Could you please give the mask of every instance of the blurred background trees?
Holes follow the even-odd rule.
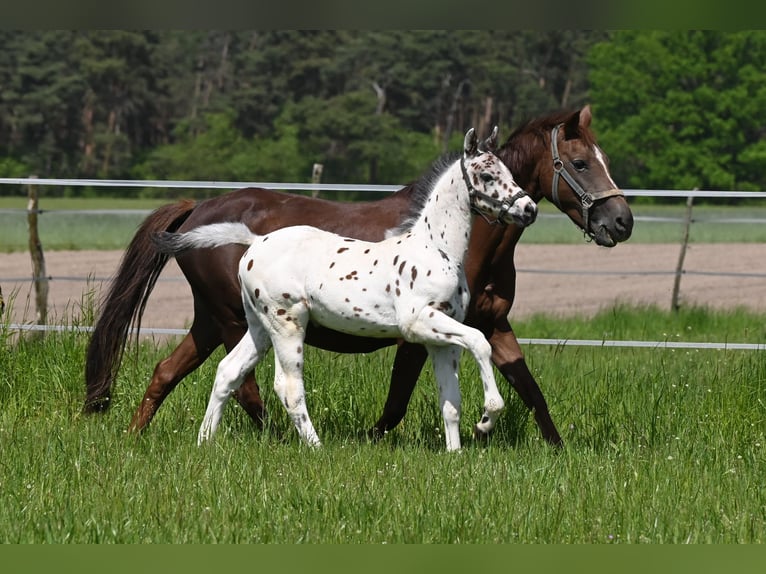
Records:
[[[667,189],[766,189],[766,32],[670,31],[322,31],[4,31],[0,31],[0,177],[47,177],[264,181],[310,181],[313,163],[323,163],[323,182],[402,184],[419,176],[440,153],[458,146],[467,127],[475,126],[482,134],[498,123],[502,139],[526,119],[551,111],[590,103],[594,110],[594,128],[610,160],[615,179],[624,187]],[[99,193],[127,193],[117,188]]]

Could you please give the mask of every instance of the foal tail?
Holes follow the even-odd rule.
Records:
[[[157,251],[165,255],[176,255],[189,249],[218,247],[230,244],[238,244],[249,246],[256,237],[245,224],[237,222],[226,222],[201,226],[184,233],[173,233],[165,231],[156,233],[151,237]]]
[[[88,413],[105,412],[110,405],[111,388],[121,363],[131,326],[139,327],[148,299],[162,270],[169,259],[168,255],[156,251],[150,237],[159,231],[175,230],[188,218],[195,206],[195,201],[185,200],[158,208],[148,216],[137,231],[123,255],[120,265],[104,300],[87,349],[85,373],[86,387],[86,397],[83,412]]]

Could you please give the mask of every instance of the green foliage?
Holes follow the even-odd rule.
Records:
[[[614,33],[609,40],[594,45],[588,55],[590,85],[600,143],[609,151],[613,175],[624,187],[666,189],[761,190],[765,188],[763,125],[766,120],[766,34],[760,31],[725,32],[713,31],[677,31],[649,32],[624,31]]]
[[[434,30],[209,30],[198,31],[62,30],[18,31],[0,31],[0,157],[12,162],[0,170],[47,177],[122,178],[152,177],[185,180],[309,181],[313,164],[322,162],[324,183],[403,183],[417,176],[471,126],[486,134],[493,124],[506,130],[545,112],[593,103],[599,141],[610,156],[615,179],[625,188],[766,189],[766,146],[763,135],[766,105],[766,33],[760,31]],[[73,187],[62,195],[89,195],[95,192]],[[127,193],[121,188],[99,189],[101,195]],[[158,192],[145,190],[139,194],[153,196]],[[0,194],[15,193],[6,185]]]
[[[124,432],[156,362],[169,351],[164,341],[146,340],[127,356],[116,385],[111,412],[86,418],[81,412],[86,334],[50,333],[40,340],[18,340],[0,327],[0,535],[4,543],[397,543],[764,543],[766,539],[766,495],[762,486],[766,443],[763,404],[766,399],[766,363],[758,352],[528,346],[526,358],[542,387],[566,445],[560,453],[544,444],[529,412],[506,384],[500,384],[509,404],[487,446],[472,442],[471,426],[480,413],[481,391],[475,366],[467,356],[461,362],[463,452],[445,454],[433,374],[427,367],[415,391],[405,420],[378,444],[368,443],[363,434],[383,408],[393,349],[365,355],[338,355],[307,348],[307,403],[324,446],[315,452],[304,447],[271,389],[271,354],[257,372],[270,415],[265,430],[256,429],[233,400],[227,406],[217,439],[208,447],[196,448],[195,440],[221,350],[185,380],[166,401],[149,429],[138,438]],[[522,336],[572,335],[640,338],[681,329],[681,339],[766,342],[765,316],[698,309],[679,318],[654,310],[619,307],[590,321],[538,318],[514,326]]]

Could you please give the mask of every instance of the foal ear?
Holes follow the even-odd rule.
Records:
[[[492,132],[489,137],[484,140],[479,147],[480,150],[485,151],[494,152],[497,146],[498,126],[495,126]]]
[[[474,128],[470,128],[466,134],[464,141],[464,155],[471,157],[477,155],[478,145],[478,140]]]

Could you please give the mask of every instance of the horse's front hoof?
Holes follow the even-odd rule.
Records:
[[[370,442],[376,443],[382,440],[385,436],[386,432],[382,430],[377,427],[373,427],[368,430],[366,434],[367,438]]]

